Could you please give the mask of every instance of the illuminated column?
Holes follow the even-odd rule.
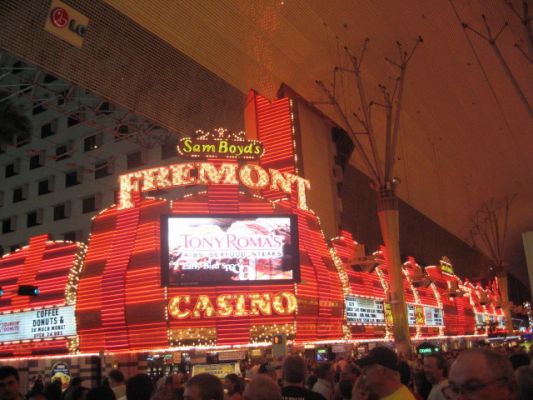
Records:
[[[386,259],[389,266],[390,279],[389,283],[390,291],[390,299],[393,318],[393,330],[396,347],[399,353],[409,354],[411,351],[409,331],[406,306],[404,295],[402,265],[400,256],[399,241],[399,229],[398,200],[393,190],[381,187],[378,193],[378,214],[383,240],[385,245]]]
[[[504,313],[506,328],[509,333],[513,333],[513,328],[510,309],[510,304],[508,294],[508,280],[507,275],[505,271],[500,271],[496,276],[497,281],[502,303],[502,309]]]

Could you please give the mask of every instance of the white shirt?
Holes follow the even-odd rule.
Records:
[[[328,381],[324,379],[320,378],[319,378],[313,386],[312,391],[320,394],[327,400],[331,400],[333,397],[333,391],[332,384]]]
[[[427,400],[446,400],[446,399],[443,394],[441,389],[446,386],[448,385],[448,379],[445,379],[440,382],[436,384],[433,385],[429,395],[428,396]]]

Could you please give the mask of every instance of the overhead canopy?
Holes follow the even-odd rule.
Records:
[[[512,272],[526,283],[527,275],[520,234],[533,229],[533,119],[510,76],[487,41],[472,30],[463,28],[462,21],[478,32],[488,35],[481,15],[485,15],[493,36],[497,34],[505,22],[509,23],[496,42],[520,90],[531,106],[533,99],[532,64],[526,57],[532,58],[531,44],[519,18],[504,1],[494,2],[431,1],[413,0],[378,2],[368,0],[331,2],[294,0],[274,1],[187,2],[107,0],[108,4],[223,78],[243,92],[253,88],[273,98],[281,83],[286,83],[310,102],[326,100],[315,83],[317,79],[330,83],[334,66],[349,67],[343,47],[359,52],[365,37],[370,39],[362,70],[370,97],[379,100],[378,83],[391,87],[397,70],[383,58],[397,59],[397,40],[410,50],[419,34],[423,39],[408,68],[395,175],[400,178],[399,194],[401,198],[462,239],[468,240],[473,218],[485,202],[516,196],[511,206],[506,257]],[[357,111],[358,97],[351,77],[345,74],[340,81],[342,102]],[[339,120],[330,105],[319,105],[320,109],[334,119]],[[359,154],[353,153],[351,162],[364,170]],[[513,4],[518,14],[522,13],[522,1],[514,0]]]

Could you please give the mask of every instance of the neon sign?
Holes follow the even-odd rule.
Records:
[[[442,271],[455,276],[453,267],[451,263],[451,262],[448,257],[443,257],[440,261],[441,272]]]
[[[280,292],[275,294],[267,293],[256,293],[232,295],[219,295],[213,301],[211,297],[207,295],[199,295],[196,299],[192,299],[190,295],[179,295],[171,298],[168,305],[169,315],[176,319],[192,318],[195,319],[233,316],[238,317],[276,314],[285,316],[290,315],[295,313],[297,308],[297,300],[295,295],[290,292]]]
[[[207,162],[200,162],[196,163],[184,163],[148,169],[125,174],[119,177],[120,191],[119,210],[134,207],[132,196],[134,192],[144,192],[181,186],[198,185],[237,184],[241,183],[250,189],[256,190],[261,189],[278,190],[291,195],[294,186],[296,191],[298,208],[307,210],[306,195],[306,189],[310,188],[309,181],[296,175],[286,172],[282,172],[275,169],[266,170],[259,165],[253,164],[222,163],[218,165]]]
[[[182,156],[196,158],[239,159],[257,160],[263,155],[264,151],[263,144],[258,141],[246,139],[244,131],[230,134],[223,127],[215,130],[216,134],[199,130],[195,131],[195,137],[189,137],[181,138],[178,143],[177,148],[178,153]]]

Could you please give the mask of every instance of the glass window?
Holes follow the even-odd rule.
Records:
[[[54,221],[60,220],[68,218],[67,209],[66,203],[62,203],[57,205],[53,207],[53,217]]]
[[[96,204],[96,197],[94,196],[89,196],[91,197],[84,198],[82,201],[82,213],[87,213],[97,211]]]
[[[23,187],[18,187],[13,190],[13,203],[15,203],[23,201],[26,199],[25,191]]]
[[[111,173],[109,169],[108,161],[103,161],[105,162],[96,163],[95,166],[95,179],[97,179],[105,177],[111,175]]]
[[[27,214],[27,227],[32,227],[37,226],[41,224],[40,220],[40,216],[38,211],[32,211]]]
[[[129,129],[128,125],[121,125],[115,132],[115,142],[121,141],[127,137],[129,133]]]
[[[43,105],[42,102],[37,102],[33,104],[32,113],[33,115],[37,115],[45,111],[46,111],[46,109]]]
[[[8,178],[14,176],[18,174],[18,169],[16,163],[12,163],[5,166],[5,177]]]
[[[25,145],[30,143],[31,139],[31,136],[29,135],[27,136],[16,136],[15,139],[15,146],[17,147],[21,147]]]
[[[52,128],[52,124],[50,123],[48,123],[41,126],[41,138],[45,138],[54,134],[55,133]]]
[[[38,195],[43,195],[51,192],[52,190],[51,191],[50,179],[46,179],[38,182]]]
[[[73,171],[67,172],[65,175],[65,187],[69,187],[77,185],[81,183],[79,180],[78,173],[77,169]]]
[[[7,218],[7,219],[2,220],[2,233],[4,234],[9,233],[13,231],[11,222],[11,218]]]
[[[66,145],[61,145],[57,147],[56,148],[56,161],[60,161],[68,158],[72,155],[70,153],[68,150],[68,145],[64,144]]]
[[[44,158],[44,157],[42,153],[40,152],[37,154],[35,154],[30,157],[29,168],[31,170],[38,168],[43,166],[42,160],[43,162]]]
[[[139,151],[137,152],[131,153],[127,155],[127,169],[130,169],[138,167],[144,165],[142,157],[142,153],[143,152]]]

